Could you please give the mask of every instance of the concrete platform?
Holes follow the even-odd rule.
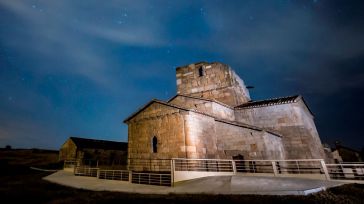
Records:
[[[268,177],[245,177],[240,175],[234,176],[228,176],[208,177],[182,182],[178,183],[173,187],[167,187],[147,185],[137,184],[132,184],[128,182],[108,180],[103,180],[91,177],[75,176],[70,172],[63,171],[59,171],[42,179],[58,184],[71,187],[96,191],[112,191],[132,193],[151,194],[168,194],[172,193],[177,194],[249,194],[272,195],[305,195],[321,191],[331,187],[338,186],[344,184],[343,182],[318,180],[298,178]]]

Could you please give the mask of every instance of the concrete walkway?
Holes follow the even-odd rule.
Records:
[[[173,187],[152,186],[152,185],[133,184],[123,181],[103,180],[92,177],[74,176],[71,172],[60,171],[43,178],[46,180],[58,184],[71,187],[96,191],[112,191],[132,193],[151,194],[167,194],[171,193],[180,194],[250,194],[283,195],[306,195],[312,193],[318,192],[325,189],[343,184],[342,182],[328,181],[297,178],[267,177],[224,176],[214,177],[209,177],[192,180],[178,183]]]

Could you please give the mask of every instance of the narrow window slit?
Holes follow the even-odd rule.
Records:
[[[152,145],[153,153],[157,153],[157,145],[158,143],[157,138],[155,135],[152,140]]]
[[[200,77],[204,76],[204,72],[203,67],[200,67],[199,70],[199,75]]]

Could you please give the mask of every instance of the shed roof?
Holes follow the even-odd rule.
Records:
[[[74,137],[70,137],[70,139],[74,142],[78,149],[79,148],[86,148],[95,149],[114,150],[122,150],[127,151],[128,143],[124,142],[120,142],[103,140],[92,139],[86,138]]]
[[[291,103],[296,102],[296,100],[301,96],[299,95],[293,95],[295,96],[290,96],[277,98],[267,99],[266,100],[252,101],[236,106],[235,108],[251,108],[258,107],[275,105]]]
[[[291,96],[283,97],[269,99],[256,101],[252,101],[236,106],[235,109],[242,109],[255,108],[268,106],[272,106],[276,105],[293,103],[298,102],[300,99],[304,103],[311,115],[314,116],[313,112],[311,110],[304,99],[301,95],[295,95]]]

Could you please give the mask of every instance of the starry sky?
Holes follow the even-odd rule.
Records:
[[[58,149],[68,136],[76,136],[121,141],[127,141],[127,127],[122,121],[141,106],[154,98],[165,100],[176,94],[175,67],[201,61],[228,63],[247,84],[255,87],[251,92],[251,97],[255,100],[299,94],[303,95],[315,116],[316,125],[323,143],[333,144],[338,139],[344,144],[358,149],[364,146],[363,116],[364,90],[364,1],[309,0],[303,1],[288,0],[260,1],[192,0],[188,1],[146,0],[103,1],[98,0],[0,0],[0,148],[10,144],[13,148],[39,148]]]

